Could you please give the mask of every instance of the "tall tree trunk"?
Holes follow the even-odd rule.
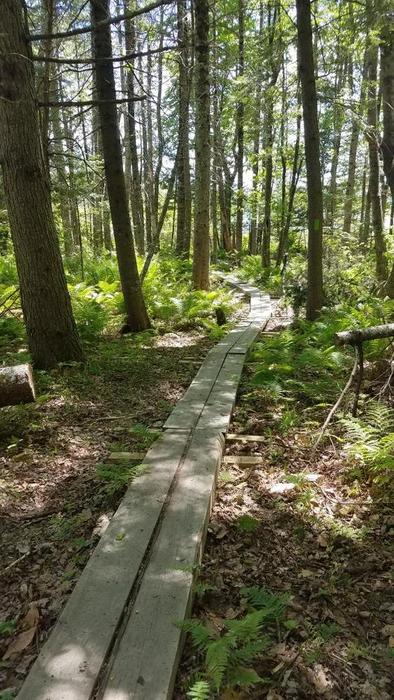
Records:
[[[135,104],[134,100],[135,94],[134,61],[131,59],[127,74],[127,95],[129,100],[127,104],[127,123],[128,135],[127,144],[130,150],[131,174],[131,188],[130,197],[136,247],[140,255],[143,255],[145,246],[144,227],[143,199],[141,188],[141,179],[137,146],[136,119]],[[135,23],[128,18],[125,22],[125,44],[127,53],[132,53],[136,51],[136,36]],[[134,9],[134,2],[129,2],[125,0],[124,5],[125,11]]]
[[[301,114],[299,114],[297,118],[296,139],[294,149],[292,172],[289,190],[287,208],[286,214],[283,226],[281,229],[276,260],[276,266],[279,267],[283,260],[285,253],[287,253],[290,228],[295,195],[302,166],[302,159],[299,152],[300,148]]]
[[[238,252],[242,252],[243,224],[243,202],[244,198],[243,185],[244,138],[244,115],[245,111],[244,100],[244,87],[242,81],[238,88],[240,93],[238,100],[236,116],[236,129],[237,151],[236,165],[237,177],[236,221],[235,234],[235,247]],[[238,0],[238,36],[239,40],[238,47],[238,78],[243,79],[244,71],[244,15],[245,13],[244,0]]]
[[[194,228],[193,283],[195,288],[208,290],[209,286],[209,198],[210,176],[210,92],[209,69],[209,0],[195,0],[194,6],[195,18],[195,113],[196,117],[195,130],[195,198]]]
[[[190,119],[189,115],[190,107],[190,71],[189,30],[186,6],[186,0],[178,0],[177,7],[178,41],[179,49],[178,64],[179,68],[178,89],[178,106],[179,110],[178,139],[179,156],[177,162],[177,218],[176,241],[176,250],[178,254],[187,257],[189,256],[191,235],[191,194],[190,171],[189,143]]]
[[[51,110],[51,123],[55,148],[55,152],[52,158],[56,173],[56,185],[55,189],[59,204],[60,215],[62,224],[62,228],[64,248],[64,253],[67,258],[74,253],[74,242],[71,225],[69,202],[68,182],[66,175],[66,162],[64,150],[64,136],[60,118],[60,111],[57,107]],[[53,80],[53,84],[52,95],[56,101],[58,98],[58,91],[57,80]]]
[[[40,110],[41,128],[41,133],[44,157],[47,166],[49,169],[49,156],[48,152],[49,140],[49,128],[50,118],[49,120],[50,111],[49,106],[44,105]],[[45,62],[42,67],[39,84],[39,92],[42,102],[48,103],[50,99],[51,87],[51,66],[50,62]],[[55,12],[55,0],[43,0],[42,7],[44,14],[44,19],[45,31],[47,35],[51,35],[53,31]],[[51,56],[53,48],[53,42],[51,38],[47,38],[42,43],[40,53],[47,57]]]
[[[297,26],[299,71],[302,93],[306,171],[307,179],[308,211],[308,276],[307,307],[306,312],[308,320],[315,320],[323,304],[322,238],[323,212],[322,182],[320,164],[320,141],[317,98],[314,64],[311,19],[311,0],[296,0],[297,14]]]
[[[351,134],[349,150],[348,169],[345,194],[343,230],[349,234],[351,231],[353,208],[353,203],[355,192],[355,182],[357,159],[361,121],[365,108],[366,71],[366,57],[364,57],[362,79],[359,102],[359,106],[352,120]]]
[[[253,135],[252,186],[253,188],[251,196],[251,218],[249,240],[249,254],[256,255],[258,251],[257,242],[258,211],[259,199],[259,192],[258,187],[260,163],[261,112],[262,102],[262,83],[263,77],[262,62],[260,61],[257,78],[255,102],[255,112],[253,126]],[[264,21],[264,5],[262,0],[260,0],[259,13],[259,39],[258,44],[260,53],[263,51]]]
[[[344,110],[341,102],[342,92],[344,85],[346,73],[346,66],[343,61],[339,61],[335,82],[333,112],[333,139],[331,163],[327,218],[327,225],[330,226],[332,233],[334,230],[337,207],[337,175],[339,162],[342,132],[344,117]],[[337,52],[339,53],[340,49],[340,45],[338,40]]]
[[[94,57],[100,60],[95,63],[96,86],[99,102],[99,112],[105,171],[120,277],[127,315],[127,323],[131,331],[144,330],[150,326],[139,278],[130,221],[123,168],[121,147],[116,106],[114,101],[116,97],[113,65],[110,59],[112,53],[110,24],[94,30]],[[109,17],[109,0],[91,0],[91,11],[93,27]]]
[[[378,47],[370,38],[367,51],[368,101],[366,138],[368,143],[369,161],[369,189],[374,237],[376,268],[376,277],[379,282],[385,282],[388,275],[386,255],[386,247],[384,235],[384,227],[381,195],[379,153],[377,105],[377,92],[376,87],[377,81]],[[369,2],[368,15],[372,25],[375,9]]]
[[[381,61],[382,85],[383,109],[383,136],[381,147],[383,158],[383,168],[387,183],[390,189],[391,196],[390,215],[390,226],[391,232],[393,225],[394,197],[394,30],[391,17],[388,17],[387,23],[384,27],[382,34]],[[394,298],[394,263],[390,274],[385,286],[385,292],[390,298]]]
[[[279,7],[276,3],[273,13],[269,5],[268,24],[268,30],[269,34],[268,47],[270,64],[269,81],[265,93],[265,120],[263,142],[265,157],[264,155],[265,171],[264,194],[264,211],[262,225],[262,266],[266,269],[270,269],[271,259],[271,239],[272,223],[271,219],[273,172],[274,119],[275,89],[280,71],[282,55],[278,55],[275,44],[275,34],[277,27]]]
[[[21,0],[5,0],[2,4],[2,26],[0,36],[0,155],[8,213],[13,240],[20,285],[21,300],[30,351],[37,368],[48,369],[60,361],[81,361],[82,353],[72,313],[51,206],[48,172],[44,158],[34,94],[34,77],[30,51],[26,40],[28,30]]]

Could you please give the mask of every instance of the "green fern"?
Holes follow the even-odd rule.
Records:
[[[274,622],[282,622],[284,618],[284,613],[291,596],[287,594],[273,594],[258,588],[244,588],[243,593],[249,603],[249,610],[242,618],[223,621],[223,630],[220,638],[208,624],[204,624],[196,620],[188,620],[181,624],[182,628],[191,634],[193,645],[201,652],[205,652],[205,679],[200,680],[191,687],[188,697],[194,698],[209,697],[203,693],[208,693],[207,687],[211,690],[210,698],[224,688],[240,687],[247,688],[263,681],[250,665],[267,647],[272,641],[268,634],[264,633],[264,627]]]
[[[349,456],[374,475],[375,480],[384,482],[388,480],[390,470],[394,470],[394,410],[384,404],[374,401],[367,403],[363,417],[343,418],[339,421],[345,427],[345,438],[346,442],[345,449]]]
[[[211,696],[211,689],[210,685],[207,681],[203,680],[199,680],[191,687],[187,693],[187,697],[191,698],[191,700],[210,700]]]
[[[196,620],[186,620],[180,625],[183,630],[187,632],[191,635],[193,644],[197,649],[205,651],[208,648],[214,637],[212,630],[206,625]]]
[[[224,677],[228,668],[231,648],[230,638],[227,635],[212,642],[207,648],[205,661],[206,665],[207,673],[216,691],[219,691],[222,685]]]

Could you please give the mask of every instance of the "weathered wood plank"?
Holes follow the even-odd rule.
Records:
[[[226,436],[226,440],[234,441],[249,442],[266,442],[266,437],[265,437],[261,435],[251,435],[231,433],[227,433]]]
[[[169,489],[188,445],[189,433],[168,431],[159,438],[145,456],[144,462],[149,470],[131,485],[83,572],[68,602],[47,642],[43,648],[18,696],[19,700],[88,700],[122,615],[123,610],[158,522]]]
[[[225,361],[202,412],[196,428],[204,430],[211,429],[215,429],[221,432],[226,432],[230,424],[233,407],[236,399],[236,394],[244,363],[245,355],[241,354],[230,354],[226,357]]]
[[[116,700],[126,698],[137,700],[162,700],[171,698],[183,637],[182,631],[174,623],[185,619],[190,609],[193,574],[193,566],[200,562],[213,495],[216,475],[222,452],[223,439],[215,433],[198,433],[194,435],[181,470],[181,474],[162,522],[160,537],[155,544],[127,625],[114,658],[108,668],[106,686],[103,692],[98,694],[99,700]]]
[[[258,464],[263,462],[263,459],[261,455],[227,455],[222,458],[223,463],[228,464],[249,465],[253,465]]]

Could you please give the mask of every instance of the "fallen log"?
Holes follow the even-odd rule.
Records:
[[[15,405],[21,403],[27,403],[35,401],[35,391],[31,365],[29,364],[23,364],[14,366],[0,368],[0,407]]]
[[[394,336],[394,323],[389,324],[385,324],[377,326],[374,326],[362,329],[362,328],[339,332],[334,334],[335,344],[340,346],[348,344],[355,345],[370,340],[386,338]]]

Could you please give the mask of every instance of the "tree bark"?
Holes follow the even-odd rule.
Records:
[[[392,226],[394,206],[394,29],[390,16],[384,28],[382,34],[381,62],[382,84],[383,112],[383,137],[381,145],[381,149],[383,157],[383,168],[387,183],[390,189],[391,197],[390,229],[392,230]],[[385,286],[385,292],[390,298],[394,298],[394,264]]]
[[[195,18],[195,112],[196,116],[195,131],[195,197],[194,230],[193,281],[195,289],[209,290],[209,198],[210,176],[210,91],[209,68],[209,0],[195,0],[194,6]]]
[[[318,117],[316,83],[315,79],[311,19],[311,0],[296,0],[297,14],[297,26],[299,70],[302,92],[306,170],[307,178],[308,214],[308,276],[307,307],[306,311],[308,320],[315,320],[323,304],[322,238],[323,212],[322,182],[320,164],[320,139]]]
[[[388,274],[386,255],[386,245],[384,235],[384,226],[381,194],[378,133],[377,98],[377,91],[376,87],[377,81],[378,47],[371,38],[367,51],[368,98],[366,139],[368,143],[369,161],[369,192],[371,205],[372,225],[374,236],[376,266],[375,266],[377,280],[381,283],[386,281]],[[372,26],[375,9],[370,2],[368,8],[368,14]]]
[[[48,175],[43,153],[34,94],[34,78],[30,52],[27,42],[28,30],[21,0],[5,0],[2,4],[2,27],[0,36],[0,157],[9,219],[13,240],[20,285],[21,300],[30,351],[35,365],[46,370],[61,361],[81,361],[82,351],[73,317],[51,205]]]
[[[243,203],[244,199],[243,184],[244,139],[244,118],[245,110],[243,93],[244,89],[242,82],[238,87],[239,92],[236,116],[236,129],[237,151],[236,165],[237,177],[236,218],[235,237],[235,247],[238,252],[242,252],[243,224]],[[238,0],[238,78],[243,79],[244,73],[244,15],[245,13],[244,0]]]
[[[358,108],[355,115],[352,120],[351,136],[350,140],[347,178],[345,194],[343,230],[349,234],[351,231],[353,208],[353,202],[355,191],[355,180],[357,160],[357,155],[361,123],[365,108],[366,72],[366,58],[364,57],[362,81]]]
[[[103,148],[104,164],[120,277],[127,317],[127,324],[131,331],[139,331],[149,328],[150,324],[142,292],[137,266],[128,208],[116,106],[111,100],[116,97],[113,65],[109,58],[112,54],[111,37],[109,25],[103,25],[103,27],[94,31],[94,45],[95,57],[101,60],[95,64],[96,83],[99,100],[99,114]],[[96,25],[109,17],[109,0],[91,0],[92,24]]]
[[[186,6],[186,0],[177,0],[177,15],[179,51],[178,64],[179,68],[178,87],[178,106],[179,112],[178,135],[177,186],[177,216],[176,239],[176,250],[177,254],[185,257],[189,257],[191,234],[191,193],[190,170],[189,143],[190,119],[189,113],[190,109],[190,98],[191,70],[189,50],[189,30]]]

